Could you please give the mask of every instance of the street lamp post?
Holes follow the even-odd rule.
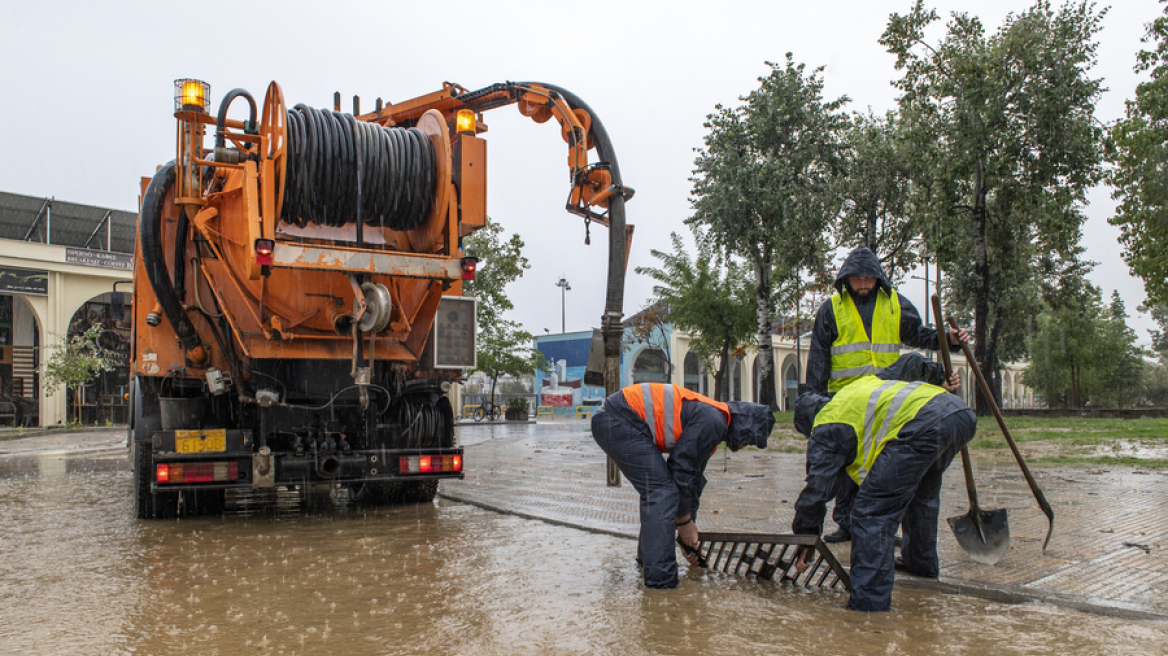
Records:
[[[566,291],[570,291],[571,289],[569,282],[562,276],[556,284],[556,286],[561,288],[562,292],[562,334],[566,332]]]
[[[924,322],[926,326],[930,325],[930,313],[931,301],[929,283],[930,285],[929,268],[929,264],[930,258],[926,256],[921,259],[923,259],[925,276],[922,278],[919,276],[911,276],[911,278],[925,281],[925,313]],[[938,339],[945,338],[943,327],[938,324]],[[938,264],[937,271],[937,279],[936,283],[938,291],[940,284],[940,273]],[[933,354],[930,350],[928,357],[930,361],[933,359]]]

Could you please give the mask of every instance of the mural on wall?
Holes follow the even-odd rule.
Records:
[[[569,337],[557,336],[553,339],[545,338],[536,340],[536,347],[543,355],[549,364],[549,370],[537,372],[535,383],[540,396],[539,405],[557,407],[571,407],[579,405],[597,405],[604,399],[604,388],[584,384],[583,379],[591,343],[591,332]]]

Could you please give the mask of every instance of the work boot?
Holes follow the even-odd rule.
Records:
[[[839,543],[851,541],[851,533],[846,529],[839,527],[835,532],[826,535],[822,538],[825,543]]]
[[[917,572],[912,569],[904,562],[902,558],[898,556],[895,558],[894,565],[894,569],[897,571],[906,573],[923,578],[929,578],[934,579],[938,578],[938,574],[922,574]]]

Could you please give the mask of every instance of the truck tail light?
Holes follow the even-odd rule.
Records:
[[[478,258],[471,256],[467,256],[460,259],[460,266],[462,273],[462,279],[473,281],[476,275]]]
[[[239,479],[239,465],[235,460],[225,462],[169,463],[161,463],[156,466],[156,482],[160,484],[177,484],[223,482],[232,482]]]
[[[462,472],[462,455],[421,455],[419,456],[401,456],[399,462],[399,474],[452,473]]]
[[[257,264],[268,265],[272,264],[272,259],[274,248],[274,239],[255,239],[254,244]]]

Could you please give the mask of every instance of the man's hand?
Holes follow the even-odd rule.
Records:
[[[962,344],[968,344],[970,340],[969,333],[964,329],[951,329],[948,332],[948,336],[950,341],[950,345],[955,347],[960,348]]]
[[[810,565],[810,559],[814,552],[813,546],[800,546],[796,555],[795,569],[800,574],[807,570]]]
[[[695,522],[691,521],[686,524],[677,528],[679,540],[693,549],[693,551],[683,551],[685,557],[691,566],[697,566],[698,562],[699,532]]]
[[[954,372],[950,376],[948,380],[940,386],[949,392],[954,393],[961,387],[961,381],[958,373]]]

